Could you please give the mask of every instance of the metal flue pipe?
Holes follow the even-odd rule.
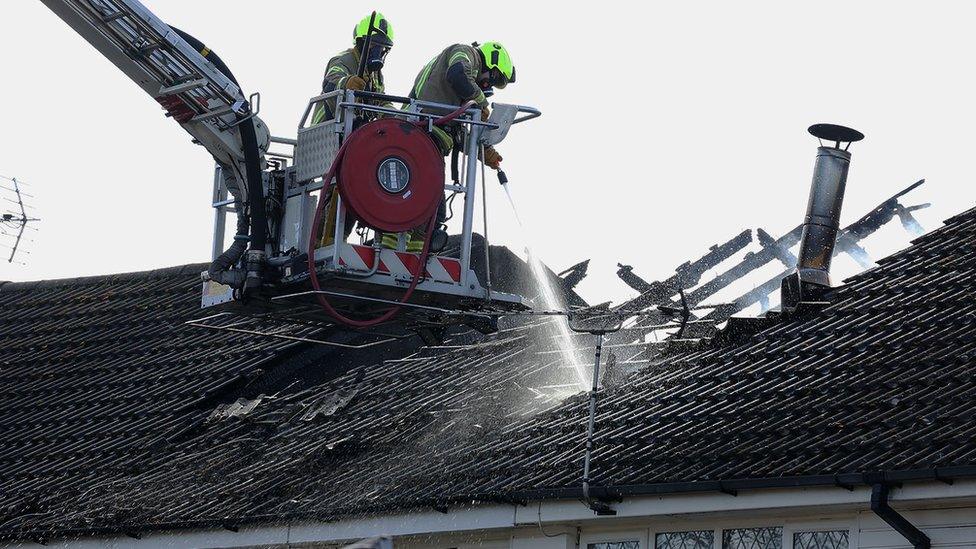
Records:
[[[829,124],[815,124],[807,130],[822,142],[818,149],[806,214],[801,235],[797,270],[783,280],[782,291],[783,309],[795,309],[802,301],[818,301],[831,286],[829,271],[838,232],[843,201],[851,158],[851,153],[847,150],[851,143],[863,139],[863,134],[850,128]],[[834,142],[833,146],[824,146],[823,141]]]
[[[802,231],[798,261],[798,269],[804,272],[802,277],[805,281],[826,286],[830,285],[829,270],[837,235],[851,156],[851,152],[821,145],[818,149],[807,209]]]

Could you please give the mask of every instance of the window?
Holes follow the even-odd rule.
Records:
[[[714,533],[710,530],[692,531],[660,533],[655,536],[655,549],[712,549],[714,544]]]
[[[616,542],[605,542],[591,543],[587,544],[587,549],[639,549],[639,541],[618,541]]]
[[[831,531],[799,532],[794,533],[794,549],[848,549],[849,545],[849,534],[847,530]]]
[[[733,529],[723,531],[722,549],[781,549],[782,545],[782,527],[761,527],[757,528]]]

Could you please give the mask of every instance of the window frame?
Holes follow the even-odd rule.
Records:
[[[617,539],[600,539],[593,541],[589,541],[585,543],[586,544],[581,543],[581,549],[589,549],[589,545],[605,544],[624,543],[638,543],[638,549],[643,549],[643,546],[641,544],[641,540],[630,537],[631,538]]]
[[[803,518],[793,520],[783,517],[755,518],[751,517],[677,520],[654,522],[647,527],[646,545],[641,545],[642,549],[656,549],[654,542],[658,533],[711,530],[713,534],[713,549],[722,549],[723,530],[780,526],[783,530],[782,549],[794,549],[793,536],[796,532],[829,531],[848,530],[849,549],[859,548],[859,531],[855,514],[841,518],[835,514],[832,518],[816,519]]]
[[[712,544],[712,549],[716,549],[716,532],[720,532],[722,530],[715,530],[714,528],[706,527],[688,527],[684,528],[680,528],[656,530],[651,527],[648,539],[648,549],[656,549],[656,539],[657,535],[662,534],[685,532],[690,532],[694,531],[703,532],[707,531],[712,533],[713,537]]]
[[[859,548],[859,533],[857,513],[832,513],[822,518],[812,518],[808,515],[792,519],[785,515],[760,518],[745,516],[732,518],[720,517],[672,518],[668,520],[652,520],[643,522],[643,526],[635,526],[632,521],[638,517],[629,517],[629,526],[623,526],[619,531],[608,524],[581,524],[580,549],[585,549],[589,543],[632,541],[637,540],[640,549],[655,549],[656,534],[663,533],[685,531],[711,531],[713,535],[713,549],[722,549],[723,530],[765,527],[783,527],[782,549],[794,549],[794,534],[798,532],[829,531],[847,530],[849,549]]]
[[[783,543],[783,549],[794,549],[794,534],[800,532],[812,532],[835,531],[847,530],[848,534],[848,549],[859,547],[859,530],[856,517],[849,519],[835,519],[813,520],[788,522],[784,525],[783,534],[784,538]]]
[[[580,549],[586,549],[590,543],[607,543],[637,541],[639,549],[647,549],[652,546],[648,545],[648,528],[615,531],[609,530],[603,532],[599,531],[595,531],[587,532],[584,525],[580,538]]]
[[[724,532],[731,530],[766,529],[773,528],[780,528],[781,532],[781,549],[787,549],[785,544],[786,532],[786,527],[783,521],[779,521],[770,523],[768,520],[765,524],[759,524],[745,523],[743,526],[735,525],[723,527],[716,530],[713,549],[724,549]]]

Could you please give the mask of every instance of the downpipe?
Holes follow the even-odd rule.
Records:
[[[877,483],[872,486],[871,509],[874,513],[912,544],[915,549],[930,549],[931,542],[929,537],[889,505],[890,485],[882,483]]]
[[[604,335],[600,333],[597,340],[591,386],[589,394],[589,411],[586,443],[585,443],[584,466],[582,480],[582,491],[584,500],[591,503],[590,488],[590,474],[591,458],[594,445],[595,417],[598,399],[599,381],[599,372]]]
[[[594,448],[595,424],[595,417],[597,409],[599,390],[599,376],[602,351],[605,335],[605,331],[599,331],[595,333],[597,337],[591,387],[589,394],[589,410],[582,482],[582,491],[583,499],[587,506],[599,516],[605,516],[616,515],[616,511],[611,508],[608,504],[593,498],[590,492],[590,483],[591,459]]]

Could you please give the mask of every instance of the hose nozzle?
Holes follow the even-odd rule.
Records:
[[[509,182],[507,176],[503,170],[499,169],[497,172],[497,176],[498,180],[501,185],[505,185]]]

